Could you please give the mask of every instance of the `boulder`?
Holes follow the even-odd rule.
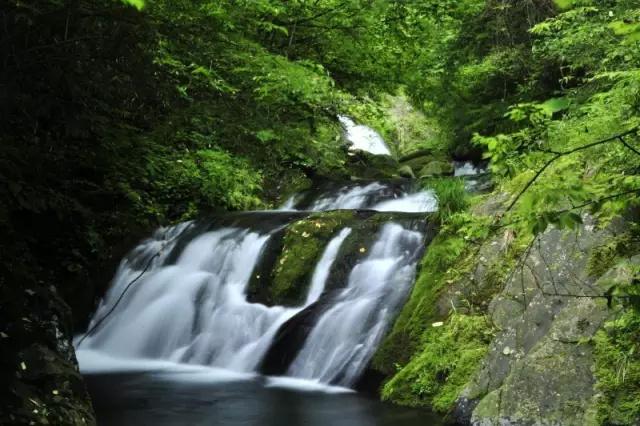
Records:
[[[424,166],[420,171],[418,175],[422,178],[426,177],[441,176],[451,175],[454,173],[454,169],[453,165],[449,162],[438,160],[433,160]]]
[[[403,165],[399,167],[398,172],[399,176],[406,178],[414,179],[415,175],[412,168],[408,165]]]

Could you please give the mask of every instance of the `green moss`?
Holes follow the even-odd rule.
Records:
[[[383,388],[383,399],[410,406],[428,405],[438,412],[445,412],[450,409],[486,354],[492,333],[492,329],[485,316],[458,315],[454,313],[445,324],[437,327],[433,326],[424,334],[423,351],[408,364],[390,381]]]
[[[410,297],[400,313],[391,331],[374,356],[373,365],[377,370],[387,375],[396,373],[396,364],[405,365],[421,346],[421,337],[430,324],[446,314],[438,311],[438,301],[443,290],[450,286],[471,269],[474,254],[470,243],[482,237],[482,219],[475,218],[465,213],[450,216],[439,233],[427,248],[421,263],[417,279]]]
[[[640,316],[638,312],[633,310],[627,310],[616,319],[606,323],[604,329],[598,332],[594,339],[595,373],[597,380],[597,388],[601,396],[597,401],[597,419],[602,424],[610,424],[623,425],[640,423]]]
[[[298,221],[289,226],[284,236],[284,246],[276,262],[276,266],[273,272],[272,283],[270,289],[270,303],[284,305],[299,305],[304,299],[315,266],[325,246],[335,233],[355,217],[351,211],[335,211],[333,212],[319,213]]]

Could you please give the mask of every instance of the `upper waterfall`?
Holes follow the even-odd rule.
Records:
[[[374,130],[368,126],[356,124],[351,118],[343,115],[339,115],[338,118],[345,130],[347,139],[351,145],[349,149],[365,151],[377,155],[391,155],[390,151],[382,137]]]
[[[416,190],[411,184],[394,182],[375,181],[368,183],[352,183],[344,184],[339,187],[331,187],[312,192],[296,194],[290,197],[279,210],[286,211],[304,210],[309,211],[324,211],[342,209],[361,209],[381,211],[390,211],[410,213],[432,212],[437,211],[438,203],[434,191],[428,189],[424,190]]]

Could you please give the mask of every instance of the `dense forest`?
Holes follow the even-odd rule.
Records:
[[[348,152],[337,115],[347,115],[376,129],[388,141],[394,160],[422,150],[441,160],[488,161],[495,193],[503,197],[504,209],[480,218],[457,181],[426,179],[421,184],[436,187],[441,210],[433,217],[441,231],[425,254],[414,293],[373,361],[386,378],[382,398],[448,414],[486,349],[486,304],[472,302],[461,315],[442,318],[416,301],[418,296],[434,301],[448,283],[461,277],[482,244],[497,236],[514,242],[497,276],[503,276],[547,229],[579,229],[595,218],[599,230],[624,219],[625,229],[590,255],[589,268],[597,276],[640,251],[637,221],[640,181],[640,6],[636,0],[121,0],[7,0],[0,9],[0,200],[0,329],[2,378],[6,393],[0,422],[20,424],[90,424],[94,415],[73,401],[86,398],[82,382],[61,380],[75,362],[70,347],[60,349],[59,332],[67,336],[85,327],[121,256],[154,228],[218,212],[272,208],[319,179],[350,179],[360,158]],[[617,313],[593,338],[600,397],[593,417],[599,424],[635,424],[640,418],[640,309],[639,264],[629,264],[634,279],[613,284],[596,296]],[[436,335],[430,324],[439,319],[452,322],[453,332]],[[439,287],[434,296],[420,295],[420,282]],[[445,383],[437,377],[444,368],[451,379]],[[63,367],[50,367],[63,353]],[[456,346],[455,339],[465,339],[465,347]]]

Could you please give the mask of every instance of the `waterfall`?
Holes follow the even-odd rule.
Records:
[[[345,130],[347,139],[351,145],[349,149],[365,151],[377,155],[391,155],[390,151],[382,137],[374,130],[367,126],[357,124],[350,118],[339,114],[338,118]]]
[[[331,265],[333,264],[338,254],[339,249],[344,241],[351,232],[351,228],[345,228],[329,243],[315,269],[308,294],[306,299],[305,306],[307,306],[317,301],[324,290],[325,284],[329,275]]]
[[[326,191],[321,191],[319,195],[313,194],[307,197],[301,194],[296,194],[290,197],[280,209],[282,211],[294,211],[298,210],[315,211],[325,211],[343,209],[363,209],[381,211],[389,211],[411,213],[423,213],[437,211],[438,204],[434,191],[428,189],[416,191],[414,188],[388,182],[373,182],[368,184],[344,185],[338,188],[331,188]]]
[[[110,369],[129,364],[156,366],[158,362],[219,368],[239,373],[255,373],[281,328],[297,315],[319,307],[318,316],[286,373],[288,377],[312,380],[317,383],[352,385],[366,366],[413,282],[417,257],[423,241],[421,233],[392,222],[381,225],[367,249],[355,240],[358,251],[367,250],[366,256],[351,266],[344,283],[332,283],[333,290],[326,291],[333,267],[339,263],[341,250],[354,231],[349,227],[338,228],[325,245],[310,276],[307,291],[299,306],[269,306],[248,301],[247,288],[269,244],[282,229],[281,220],[298,221],[301,216],[275,212],[253,213],[262,225],[256,230],[249,226],[214,224],[202,228],[190,222],[159,230],[138,246],[122,261],[111,286],[97,310],[90,327],[110,313],[95,331],[83,341],[77,352],[81,368]],[[285,216],[279,220],[270,220],[274,215]],[[265,230],[264,223],[270,223],[271,229]]]
[[[277,211],[251,212],[217,217],[215,221],[188,222],[159,230],[140,244],[121,262],[111,286],[98,307],[89,327],[91,333],[84,339],[76,338],[77,354],[82,370],[192,366],[221,369],[234,374],[258,373],[288,376],[284,380],[305,380],[309,383],[352,386],[364,370],[411,288],[415,275],[417,259],[423,245],[424,216],[413,214],[437,211],[437,202],[434,191],[415,189],[409,181],[390,181],[328,185],[323,189],[295,194]],[[302,239],[311,237],[311,233],[296,231],[293,224],[308,219],[323,231],[324,226],[317,211],[359,210],[354,214],[328,215],[329,221],[344,220],[313,243],[325,245],[314,252],[314,264],[302,277],[298,274],[287,284],[303,290],[300,298],[285,307],[272,300],[276,268],[282,267],[291,231]],[[376,132],[345,117],[340,117],[353,148],[389,155],[389,150]],[[272,359],[274,367],[265,367]]]
[[[396,224],[386,224],[383,229],[380,237],[365,260],[354,267],[348,279],[348,286],[332,301],[331,306],[318,321],[314,327],[301,351],[288,370],[288,375],[346,386],[352,385],[365,367],[386,330],[392,315],[403,300],[415,276],[416,260],[415,256],[422,241],[422,236],[419,232],[409,231]]]

